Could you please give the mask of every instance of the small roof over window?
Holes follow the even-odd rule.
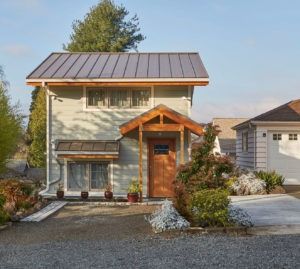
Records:
[[[110,159],[118,158],[119,152],[119,141],[106,141],[100,140],[94,141],[86,140],[88,141],[68,140],[62,140],[57,142],[56,151],[59,157],[72,158],[101,158]]]

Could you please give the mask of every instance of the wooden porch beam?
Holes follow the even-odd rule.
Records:
[[[160,132],[164,132],[179,131],[181,130],[181,125],[179,124],[147,124],[143,125],[143,131],[151,131],[156,132],[156,131]]]
[[[160,123],[162,126],[163,122],[163,115],[164,114],[160,113]]]
[[[181,127],[180,130],[180,164],[184,164],[184,125],[179,126]]]
[[[143,125],[140,124],[139,127],[139,178],[140,196],[140,202],[144,201],[143,200],[143,158],[142,154],[143,148]]]

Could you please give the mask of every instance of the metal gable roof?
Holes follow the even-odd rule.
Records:
[[[208,74],[198,53],[190,52],[158,53],[114,53],[102,52],[96,53],[92,52],[72,53],[52,53],[36,68],[27,76],[26,80],[41,79],[125,79],[180,79],[208,79]]]

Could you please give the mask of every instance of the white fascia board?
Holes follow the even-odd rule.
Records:
[[[39,82],[43,83],[58,82],[68,82],[72,83],[79,82],[209,82],[209,78],[124,78],[118,79],[106,78],[86,79],[88,78],[80,79],[65,79],[67,78],[57,79],[46,78],[44,79],[26,79],[26,82],[29,83]]]
[[[294,126],[298,126],[296,125],[300,126],[300,121],[296,122],[298,121],[283,121],[285,122],[281,121],[251,121],[251,124],[259,126],[263,125],[272,126],[274,125],[279,126],[287,126],[291,125]]]

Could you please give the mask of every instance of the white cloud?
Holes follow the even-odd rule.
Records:
[[[206,103],[192,108],[192,118],[200,122],[209,122],[215,117],[224,117],[250,118],[258,115],[276,107],[283,104],[282,100],[279,100],[271,98],[267,98],[257,102],[253,101],[253,102],[247,100],[240,102],[235,102],[233,99],[232,102],[228,104],[220,103]]]
[[[20,57],[24,57],[32,55],[33,52],[31,48],[25,45],[19,44],[11,44],[9,45],[5,45],[0,47],[0,51],[4,53],[11,55],[9,56]]]

